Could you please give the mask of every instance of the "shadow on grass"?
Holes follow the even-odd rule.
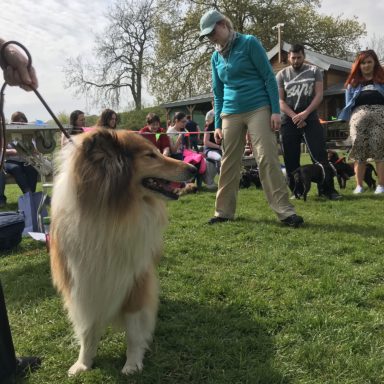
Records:
[[[5,251],[0,251],[0,258],[10,256],[14,254],[16,255],[20,255],[29,252],[40,251],[48,253],[46,250],[46,244],[43,242],[37,241],[28,236],[23,237],[21,243],[13,249]]]
[[[384,228],[381,224],[377,223],[376,225],[366,225],[368,224],[360,225],[357,223],[353,223],[347,224],[343,223],[341,224],[335,223],[323,224],[310,222],[305,224],[309,229],[313,229],[320,230],[323,232],[332,233],[336,233],[355,234],[361,236],[365,236],[365,234],[368,236],[380,237],[384,237]]]
[[[145,367],[142,373],[132,375],[128,383],[159,383],[163,384],[200,383],[234,384],[238,383],[267,384],[289,384],[289,380],[282,375],[274,366],[274,341],[268,328],[267,319],[260,314],[250,313],[246,307],[234,304],[217,305],[202,304],[191,301],[172,300],[165,298],[161,303],[154,341],[144,360]],[[1,276],[8,306],[16,310],[25,306],[32,307],[48,297],[56,295],[51,283],[48,258],[11,269],[4,271]],[[107,382],[126,383],[128,379],[119,373],[125,361],[125,346],[123,333],[113,334],[108,332],[101,342],[98,354],[95,360],[95,369],[82,375],[77,379],[68,382],[85,382],[102,383]],[[63,351],[64,346],[68,344],[68,333],[73,333],[68,323],[68,332],[57,331],[50,334],[49,345],[45,345],[42,350],[49,350],[49,356],[41,369],[32,376],[43,379],[53,370],[63,379],[63,383],[67,382],[66,371],[74,361],[78,352],[78,347],[74,345],[71,352]],[[57,314],[53,313],[50,319],[51,324],[62,321],[56,318]],[[38,332],[46,332],[46,328],[42,328]],[[42,317],[50,317],[46,312]],[[43,334],[39,338],[48,336]]]
[[[277,383],[286,384],[290,382],[273,367],[274,349],[273,337],[268,334],[268,330],[263,318],[254,319],[241,306],[231,305],[225,308],[187,302],[166,300],[160,303],[160,311],[156,329],[154,341],[144,360],[144,369],[142,373],[133,375],[129,381],[131,383],[215,383],[219,384],[252,383]],[[100,351],[95,361],[95,367],[109,377],[116,376],[117,383],[127,381],[115,373],[121,369],[125,362],[124,351],[120,351],[123,357],[115,359],[113,353],[106,344]]]
[[[384,201],[384,196],[380,195],[375,195],[373,192],[373,191],[364,192],[363,194],[355,195],[353,194],[343,195],[343,190],[341,190],[340,193],[342,196],[342,201],[355,201],[362,200],[380,201]]]
[[[22,266],[13,268],[10,270],[2,271],[1,275],[1,279],[3,286],[8,307],[9,306],[18,307],[38,305],[38,303],[48,297],[56,295],[56,293],[52,285],[50,274],[49,260],[48,259],[35,263],[26,263],[24,262]]]
[[[260,224],[278,227],[285,229],[289,229],[297,231],[301,231],[307,229],[320,231],[330,233],[335,233],[356,234],[362,236],[366,234],[370,236],[380,237],[384,237],[384,227],[378,223],[370,225],[365,224],[360,226],[357,222],[355,223],[342,223],[332,222],[325,224],[306,219],[304,214],[303,216],[305,221],[304,225],[298,228],[291,228],[287,226],[283,225],[276,220],[270,219],[261,219],[245,217],[238,217],[236,220],[228,224],[233,225],[237,222],[241,223],[242,225],[247,222],[254,224]]]

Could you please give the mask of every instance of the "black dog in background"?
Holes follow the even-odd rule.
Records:
[[[351,177],[355,175],[354,168],[354,163],[347,163],[345,157],[340,157],[336,151],[328,150],[328,159],[334,166],[336,170],[337,174],[337,179],[341,190],[346,187],[346,181]],[[369,189],[376,189],[376,181],[373,177],[373,174],[377,175],[376,171],[372,164],[368,163],[367,162],[364,177],[364,182],[368,185]]]
[[[257,168],[253,168],[249,169],[246,169],[242,171],[240,182],[239,184],[240,188],[248,188],[253,184],[258,188],[262,188],[262,185],[260,180],[259,171]]]
[[[334,191],[334,187],[333,178],[335,175],[335,171],[332,166],[329,162],[325,162],[319,163],[305,165],[301,166],[295,170],[292,174],[294,178],[295,184],[293,193],[298,200],[302,196],[305,202],[311,187],[311,181],[323,186],[324,190],[330,191]]]

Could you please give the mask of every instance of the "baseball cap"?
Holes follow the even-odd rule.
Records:
[[[201,17],[200,22],[200,32],[199,39],[200,41],[207,35],[212,32],[215,27],[216,23],[224,19],[224,15],[219,12],[220,11],[214,10],[209,10]]]

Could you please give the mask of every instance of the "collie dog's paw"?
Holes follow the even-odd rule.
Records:
[[[135,372],[140,371],[143,369],[143,365],[142,362],[134,364],[130,362],[127,361],[121,371],[122,373],[123,374],[128,375]]]
[[[85,371],[89,370],[91,368],[78,361],[76,363],[72,365],[70,369],[68,371],[68,376],[73,376]]]

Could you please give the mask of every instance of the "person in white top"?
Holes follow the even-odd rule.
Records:
[[[170,156],[178,160],[183,160],[183,150],[186,145],[186,138],[183,132],[185,132],[185,128],[187,121],[186,114],[182,112],[175,112],[173,120],[173,125],[169,126],[167,130],[167,133],[170,139]]]

